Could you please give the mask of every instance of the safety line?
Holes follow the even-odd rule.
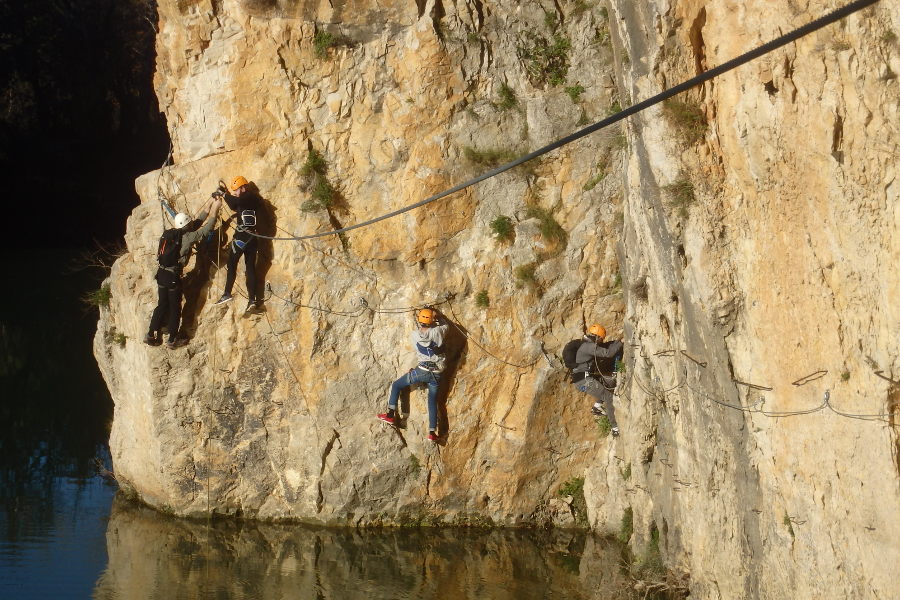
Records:
[[[523,156],[437,194],[420,201],[363,222],[333,230],[300,236],[267,236],[255,233],[250,234],[260,238],[279,241],[297,241],[339,234],[376,223],[402,214],[458,192],[568,144],[644,110],[689,89],[712,79],[846,17],[855,12],[874,4],[880,0],[857,0],[826,15],[707,71],[666,90],[654,96]]]

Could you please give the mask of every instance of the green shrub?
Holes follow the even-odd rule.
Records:
[[[611,423],[606,415],[596,416],[595,420],[597,424],[599,432],[599,436],[603,438],[607,437],[610,433],[612,428]]]
[[[477,307],[482,308],[486,308],[490,306],[490,302],[487,290],[482,290],[476,294],[475,299],[475,303]]]
[[[585,88],[579,84],[573,86],[569,86],[564,88],[565,92],[569,95],[572,101],[577,103],[581,94],[585,93]]]
[[[562,497],[583,495],[583,487],[586,480],[582,477],[574,477],[560,486],[557,492],[557,496]]]
[[[512,88],[505,83],[502,83],[498,92],[499,100],[495,105],[499,110],[504,111],[511,109],[517,104],[517,99]]]
[[[663,113],[666,119],[686,144],[693,145],[700,141],[706,133],[707,125],[705,116],[699,104],[671,98],[663,102]]]
[[[500,241],[507,242],[513,240],[515,233],[514,225],[510,217],[504,215],[500,215],[491,222],[490,226],[494,236]]]
[[[582,477],[574,477],[560,486],[557,492],[558,497],[572,496],[572,500],[571,504],[577,525],[584,527],[588,527],[587,514],[587,507],[584,492],[584,487],[585,479]]]
[[[643,551],[636,559],[633,568],[633,573],[637,578],[645,580],[658,580],[664,577],[665,573],[665,568],[663,563],[659,546],[659,531],[655,524],[651,528],[650,535],[650,539]]]
[[[468,146],[463,148],[463,153],[466,160],[473,164],[481,166],[494,167],[514,160],[517,156],[515,151],[510,149],[491,149],[479,150]]]
[[[694,186],[691,181],[685,178],[681,178],[673,183],[663,187],[664,191],[669,195],[669,206],[676,209],[682,218],[688,217],[688,210],[695,200]]]
[[[515,268],[514,273],[517,280],[517,287],[522,287],[526,285],[533,287],[536,286],[535,272],[537,267],[537,262],[531,262],[519,266]]]
[[[583,191],[590,191],[605,178],[607,173],[608,163],[606,160],[602,160],[595,165],[599,171],[585,183],[583,187]]]
[[[109,283],[103,283],[99,289],[89,292],[83,297],[83,301],[88,305],[100,308],[108,308],[111,300],[111,291]]]
[[[629,506],[623,513],[620,524],[620,529],[617,535],[618,541],[623,544],[627,544],[631,539],[633,532],[633,509]]]
[[[552,86],[557,86],[564,83],[569,67],[568,53],[571,48],[571,43],[568,38],[558,33],[554,34],[550,40],[530,30],[524,34],[517,47],[517,55],[522,63],[528,77],[532,84],[538,86],[548,83]]]
[[[323,156],[316,149],[311,149],[305,161],[300,170],[300,175],[307,177],[317,174],[324,175],[326,171],[327,166]]]
[[[313,187],[312,194],[313,200],[319,203],[322,207],[327,208],[331,207],[334,201],[336,195],[336,191],[330,183],[324,177],[320,177]]]
[[[564,244],[567,238],[567,234],[560,224],[556,221],[551,212],[536,205],[532,204],[526,208],[526,218],[536,218],[539,223],[538,227],[543,238],[549,242],[556,244]]]
[[[328,51],[332,48],[339,46],[352,46],[352,41],[348,38],[340,34],[333,34],[326,31],[319,31],[314,35],[313,42],[314,52],[316,57],[321,60],[327,59],[330,56]]]
[[[113,342],[121,347],[125,346],[127,340],[127,336],[120,332],[116,332],[113,337]]]
[[[611,116],[618,113],[622,111],[623,109],[619,101],[615,100],[608,108],[606,114],[607,116]]]
[[[324,59],[328,57],[328,50],[336,44],[335,37],[331,33],[324,31],[318,31],[314,36],[313,42],[315,55],[320,59]]]

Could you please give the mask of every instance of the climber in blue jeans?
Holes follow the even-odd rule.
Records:
[[[400,391],[417,383],[425,383],[428,388],[429,433],[426,439],[436,442],[439,438],[437,431],[437,399],[440,383],[440,375],[444,368],[445,360],[442,347],[444,336],[448,328],[448,324],[440,321],[436,311],[430,307],[426,307],[416,312],[416,326],[411,335],[411,339],[416,357],[417,366],[393,382],[389,396],[387,413],[378,414],[377,418],[394,426],[398,419],[397,407]]]

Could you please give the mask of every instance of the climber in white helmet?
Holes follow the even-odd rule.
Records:
[[[214,196],[209,212],[202,212],[198,219],[193,222],[185,213],[178,213],[173,219],[174,227],[165,230],[160,238],[157,254],[158,267],[155,277],[158,289],[158,303],[151,316],[148,332],[144,339],[145,344],[156,346],[162,343],[161,327],[166,326],[169,337],[166,347],[173,349],[185,345],[187,340],[179,335],[181,316],[182,290],[182,272],[190,258],[194,244],[206,237],[214,226],[221,202],[220,197]],[[194,227],[202,222],[199,228]]]

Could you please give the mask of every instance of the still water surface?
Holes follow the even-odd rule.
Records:
[[[91,356],[91,341],[96,321],[76,300],[84,291],[97,287],[97,277],[69,271],[70,253],[60,250],[18,257],[12,261],[33,277],[19,294],[0,295],[0,389],[4,389],[0,410],[0,599],[221,599],[419,599],[606,599],[620,592],[619,548],[581,533],[521,531],[327,529],[230,521],[200,522],[172,518],[115,496],[115,487],[94,474],[94,457],[109,465],[106,443],[112,404]]]

